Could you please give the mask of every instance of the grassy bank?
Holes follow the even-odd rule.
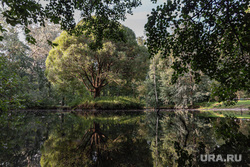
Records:
[[[104,110],[121,109],[142,109],[144,105],[141,101],[135,98],[131,97],[124,97],[120,96],[118,97],[101,97],[95,98],[95,99],[91,97],[85,98],[80,101],[76,104],[74,104],[71,106],[72,108],[87,109],[100,109]]]
[[[240,109],[250,109],[250,100],[239,100],[235,105],[226,106],[226,105],[222,103],[224,102],[218,103],[220,102],[207,102],[196,104],[201,107],[197,108],[199,109],[235,109],[233,108]]]
[[[205,109],[249,109],[250,111],[250,100],[240,100],[234,105],[226,106],[223,102],[219,103],[220,102],[211,102],[195,103],[193,106],[189,105],[188,108],[191,109],[202,109],[200,110]],[[175,105],[163,105],[165,106],[161,106],[160,108],[165,109],[171,109],[175,108]]]

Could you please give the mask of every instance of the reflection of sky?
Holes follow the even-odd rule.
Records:
[[[167,0],[158,0],[158,3],[156,4],[154,4],[150,1],[152,0],[141,0],[143,5],[133,10],[133,15],[127,15],[127,18],[124,23],[122,20],[121,23],[130,28],[134,31],[137,37],[140,36],[145,36],[144,29],[144,25],[146,24],[147,20],[147,14],[150,14],[153,8],[156,8],[157,5],[161,4]]]

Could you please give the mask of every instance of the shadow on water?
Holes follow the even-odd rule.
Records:
[[[250,158],[249,149],[250,151],[250,129],[249,122],[232,117],[220,118],[211,118],[199,116],[199,112],[178,111],[170,112],[161,112],[158,114],[155,112],[131,111],[89,112],[66,113],[60,112],[33,111],[31,112],[16,112],[2,113],[0,116],[0,128],[1,132],[0,137],[0,166],[14,166],[12,167],[25,166],[84,166],[88,167],[95,166],[101,166],[105,167],[116,166],[139,166],[143,167],[152,166],[181,166],[248,166]],[[236,159],[223,162],[229,155],[238,155]],[[214,154],[215,157],[208,157]]]

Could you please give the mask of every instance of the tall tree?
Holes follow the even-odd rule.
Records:
[[[58,44],[58,46],[53,48],[50,52],[48,57],[46,61],[47,75],[48,79],[53,83],[58,84],[62,84],[66,81],[77,81],[81,84],[84,85],[87,90],[94,93],[95,98],[99,96],[103,87],[113,82],[122,84],[126,81],[125,78],[131,78],[134,70],[133,70],[140,59],[136,59],[141,56],[145,56],[145,51],[141,52],[141,50],[136,41],[133,31],[128,28],[123,27],[124,35],[127,37],[126,42],[105,41],[102,48],[95,50],[91,49],[88,44],[95,40],[94,36],[91,37],[84,34],[80,36],[71,35],[64,31],[54,42]]]
[[[247,90],[250,86],[249,74],[250,34],[250,13],[246,11],[249,7],[249,0],[199,0],[195,1],[183,0],[179,1],[175,0],[163,4],[152,10],[151,14],[148,18],[148,22],[145,26],[148,38],[147,44],[151,54],[155,54],[159,51],[161,51],[168,56],[171,54],[177,59],[173,66],[175,70],[173,79],[176,81],[178,77],[191,69],[192,72],[196,80],[199,80],[199,71],[220,82],[220,87],[216,88],[213,93],[218,95],[220,101],[229,101],[235,99],[235,92],[238,90]]]
[[[57,25],[47,22],[44,27],[36,26],[30,26],[30,30],[31,30],[30,34],[35,38],[37,42],[34,44],[29,44],[30,52],[30,58],[31,56],[34,60],[33,65],[33,70],[32,72],[34,81],[37,82],[38,87],[40,92],[41,91],[42,91],[49,88],[50,90],[50,84],[45,75],[45,68],[46,70],[45,62],[50,50],[53,48],[49,45],[47,41],[51,41],[55,40],[55,38],[59,36],[61,32],[60,27]],[[43,98],[47,98],[49,97],[45,97]]]
[[[155,92],[157,92],[158,96],[159,105],[174,105],[179,108],[186,108],[190,105],[192,105],[197,102],[208,101],[210,97],[210,92],[211,92],[210,88],[211,81],[208,76],[201,74],[201,79],[200,83],[195,83],[194,79],[194,75],[190,73],[185,73],[183,76],[179,77],[175,84],[171,82],[174,71],[171,67],[176,60],[171,56],[163,59],[161,54],[156,54],[151,62],[150,68],[148,73],[149,77],[146,82],[148,96],[147,103],[154,107],[155,103]],[[155,87],[154,82],[157,83]]]

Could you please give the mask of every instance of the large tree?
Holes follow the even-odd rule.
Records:
[[[235,92],[238,90],[249,90],[250,84],[249,76],[250,46],[250,13],[246,11],[249,7],[249,0],[198,0],[194,1],[186,0],[178,0],[170,1],[170,0],[165,3],[152,10],[151,14],[148,18],[148,22],[145,26],[147,33],[147,40],[149,51],[153,55],[161,51],[165,56],[173,55],[176,60],[173,66],[175,71],[173,79],[176,81],[178,76],[182,75],[191,69],[192,73],[196,76],[196,80],[199,80],[199,72],[201,71],[206,75],[220,82],[220,86],[214,89],[212,93],[219,96],[219,101],[229,101],[235,98]]]
[[[71,35],[64,31],[54,42],[58,44],[58,46],[54,47],[50,52],[48,57],[46,61],[47,75],[48,78],[52,83],[62,85],[66,82],[73,81],[79,84],[84,85],[87,90],[94,93],[95,98],[99,96],[103,87],[104,87],[108,84],[113,83],[123,84],[126,83],[126,78],[130,79],[137,76],[134,69],[136,68],[137,64],[139,64],[141,59],[138,59],[138,57],[146,56],[145,50],[142,50],[138,45],[136,41],[135,35],[131,29],[123,27],[124,35],[126,38],[126,42],[116,42],[109,40],[105,40],[103,47],[96,50],[92,50],[89,46],[89,44],[96,40],[94,36],[84,34],[79,36]]]

